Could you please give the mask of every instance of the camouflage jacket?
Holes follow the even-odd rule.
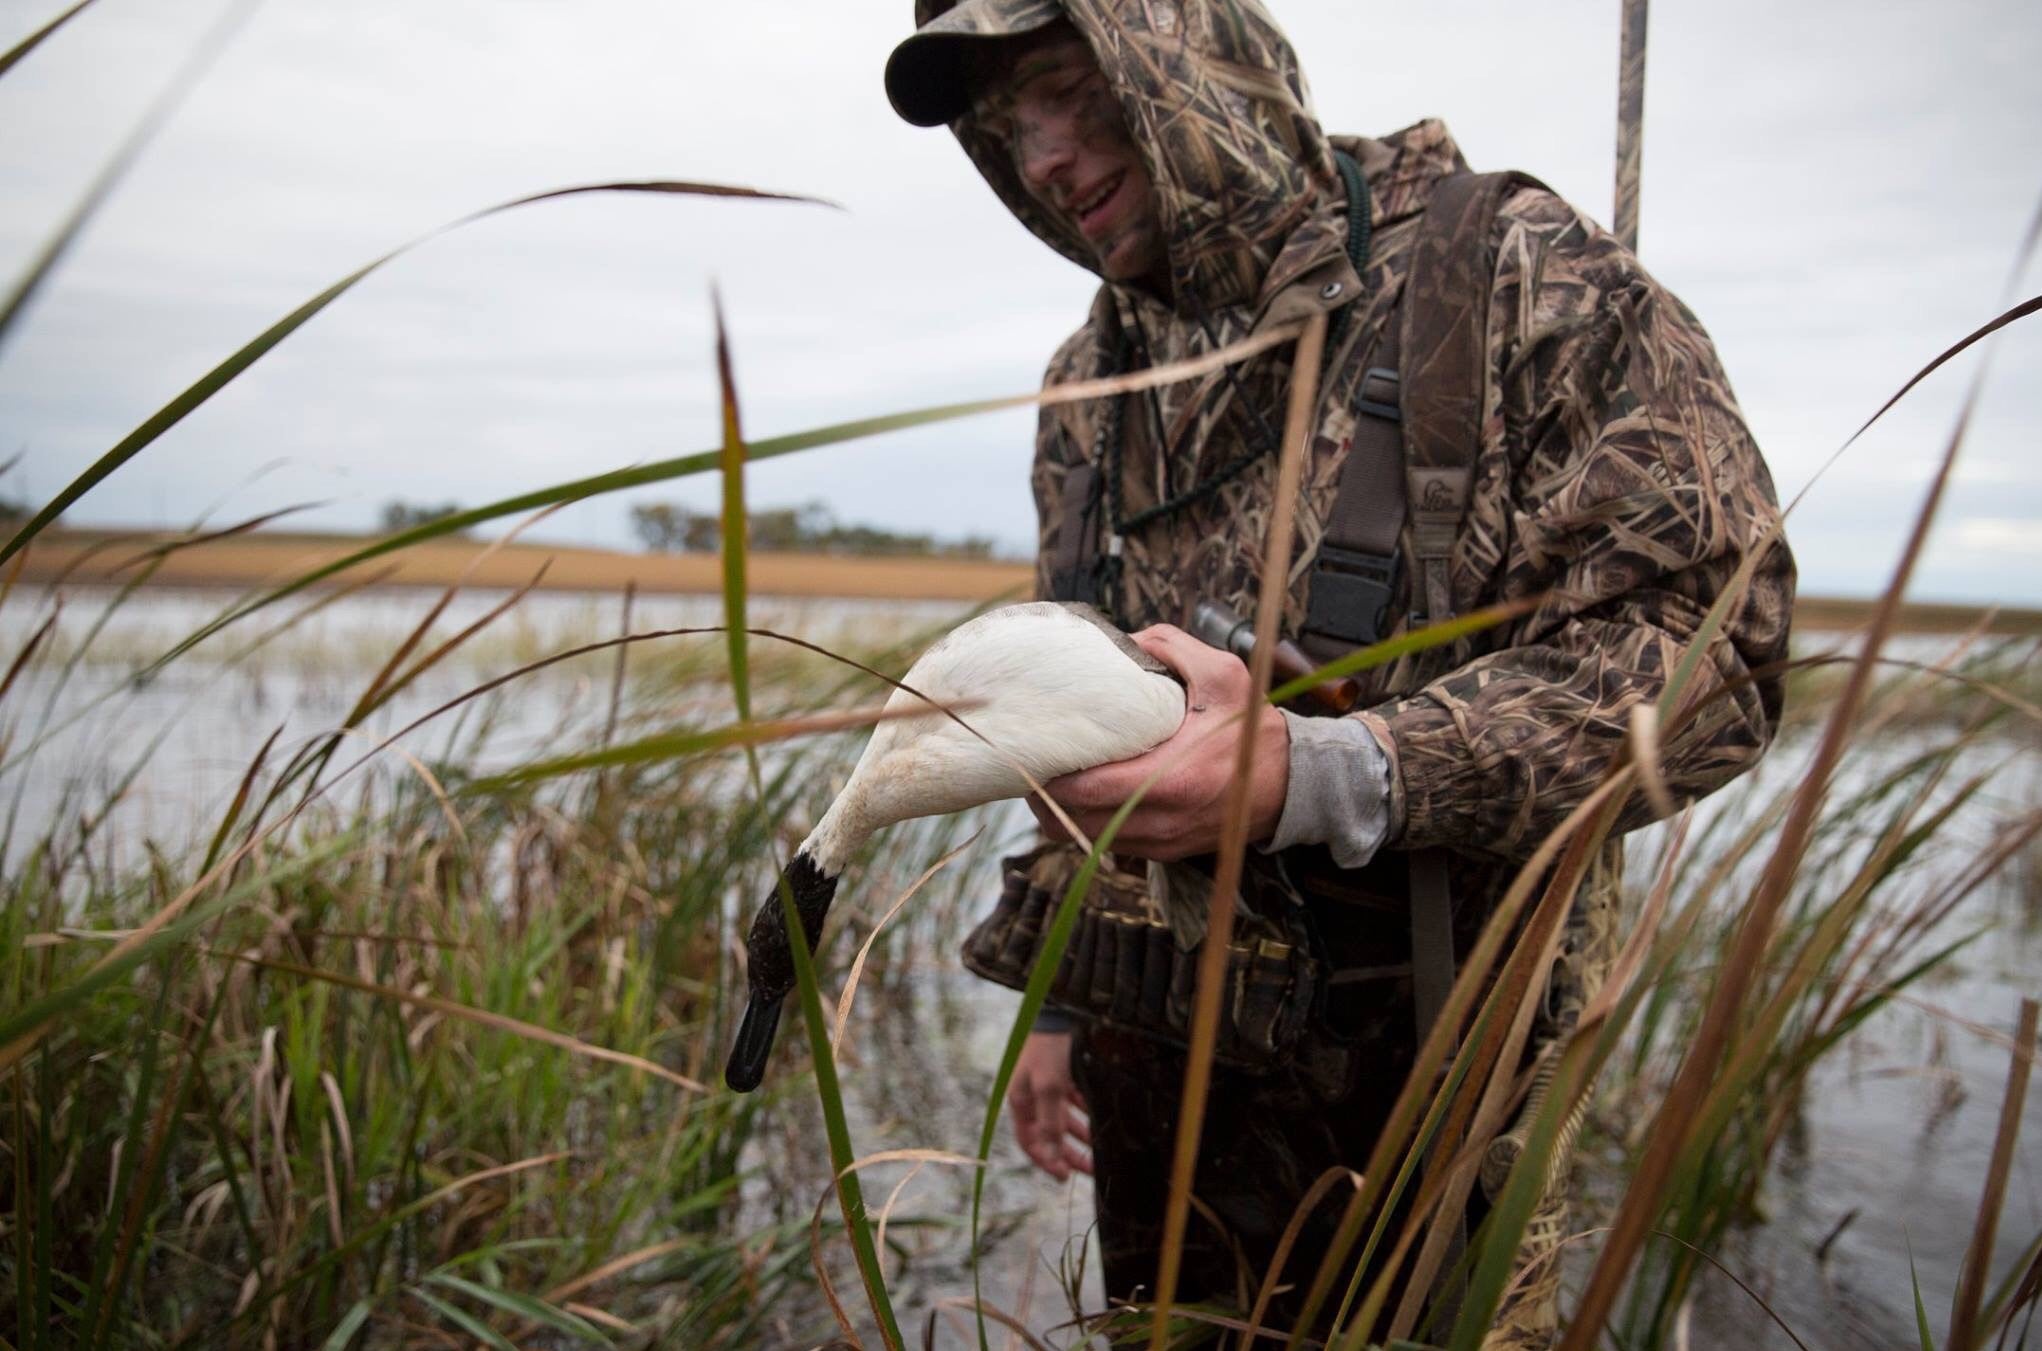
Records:
[[[1370,673],[1360,714],[1391,756],[1393,847],[1443,846],[1495,862],[1525,855],[1595,786],[1624,742],[1631,706],[1652,699],[1741,560],[1779,520],[1774,489],[1711,343],[1693,314],[1611,236],[1551,192],[1526,186],[1507,195],[1495,224],[1486,399],[1472,498],[1449,563],[1455,609],[1543,596],[1533,611],[1469,640]],[[1294,52],[1255,0],[1065,0],[1065,8],[1094,49],[1149,164],[1169,257],[1170,298],[1109,284],[1047,367],[1050,385],[1189,358],[1315,311],[1355,308],[1324,370],[1295,529],[1284,629],[1297,634],[1319,538],[1353,434],[1358,383],[1399,301],[1415,225],[1436,182],[1467,167],[1443,124],[1429,120],[1381,139],[1328,137],[1315,121]],[[1286,345],[1224,372],[1124,398],[1117,414],[1122,519],[1275,438],[1283,420],[1291,351]],[[1182,622],[1200,595],[1252,613],[1277,467],[1273,449],[1206,499],[1124,535],[1114,614],[1125,626]],[[1781,707],[1779,679],[1744,679],[1785,656],[1795,571],[1784,541],[1768,548],[1744,601],[1710,644],[1704,674],[1720,696],[1662,747],[1668,784],[1675,796],[1703,796],[1750,766],[1770,741]],[[1031,483],[1043,527],[1040,558],[1054,554],[1062,480],[1071,465],[1105,458],[1101,402],[1046,407],[1040,421]],[[1006,146],[967,114],[952,127],[987,180],[1027,228],[1082,266],[1091,254],[1021,188]],[[1368,182],[1373,244],[1360,278],[1346,258],[1347,208],[1332,147],[1355,156]],[[1651,814],[1639,797],[1625,825]],[[944,6],[921,0],[922,20]]]

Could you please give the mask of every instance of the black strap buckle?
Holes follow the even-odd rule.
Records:
[[[1398,572],[1398,557],[1367,554],[1322,541],[1315,563],[1304,627],[1307,632],[1343,643],[1364,647],[1381,640],[1391,629],[1390,608]]]
[[[1396,371],[1383,367],[1373,367],[1364,372],[1354,407],[1359,411],[1392,421],[1401,421],[1400,397],[1400,380]]]

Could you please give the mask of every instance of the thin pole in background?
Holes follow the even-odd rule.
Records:
[[[1647,18],[1647,0],[1622,0],[1622,13],[1614,206],[1614,232],[1621,243],[1633,253],[1638,249],[1640,180],[1643,121]]]

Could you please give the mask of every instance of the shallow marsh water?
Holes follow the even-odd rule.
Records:
[[[218,819],[265,738],[275,731],[283,753],[339,726],[374,674],[439,598],[435,590],[390,589],[326,604],[268,638],[294,612],[287,604],[239,623],[153,676],[139,676],[152,661],[229,606],[226,592],[152,590],[113,609],[107,591],[71,592],[44,658],[24,672],[0,719],[12,734],[2,755],[15,782],[0,782],[0,810],[17,810],[13,838],[35,838],[58,817],[83,807],[96,816],[118,791],[117,829],[100,831],[105,846],[129,857],[144,838],[171,846]],[[472,770],[496,772],[537,756],[592,745],[610,714],[615,651],[607,650],[532,673],[407,735],[402,749],[428,761],[458,752]],[[347,764],[417,717],[520,665],[622,633],[622,598],[616,595],[535,593],[365,720],[338,763]],[[632,644],[627,661],[633,714],[641,723],[694,718],[709,726],[735,717],[722,675],[723,636],[708,631]],[[901,640],[954,619],[961,609],[953,603],[761,599],[752,605],[750,624],[829,645],[869,646]],[[717,626],[722,609],[715,597],[637,597],[630,612],[632,633]],[[450,604],[420,652],[476,621],[506,598],[503,593],[469,592]],[[47,613],[36,594],[17,592],[0,605],[0,633],[26,637]],[[334,791],[334,802],[352,806],[357,788]]]
[[[1759,1199],[1763,1221],[1734,1231],[1727,1251],[1716,1253],[1812,1347],[1860,1351],[1916,1345],[1910,1255],[1939,1341],[1973,1227],[1998,1126],[2020,998],[2042,996],[2042,860],[2032,847],[1987,882],[1918,950],[1924,953],[1973,933],[1977,938],[1901,1000],[1877,1012],[1815,1066]],[[2042,804],[2042,757],[2033,741],[2007,737],[1980,742],[1954,777],[1991,770],[1978,810],[1953,819],[1945,846],[1888,885],[1916,893],[1941,884],[1987,842],[1989,823]],[[1692,1331],[1695,1346],[1789,1348],[1794,1343],[1750,1296],[1707,1269],[1695,1284]],[[2042,1224],[2042,1083],[2032,1082],[2000,1227],[1995,1282]],[[1704,806],[1740,820],[1801,777],[1812,749],[1813,729],[1802,725],[1781,741],[1755,772]],[[1843,790],[1870,781],[1931,744],[1934,732],[1914,727],[1853,748],[1839,775]],[[1630,884],[1642,890],[1660,827],[1632,836]],[[1583,1222],[1607,1222],[1591,1208]]]
[[[1911,1340],[1910,1253],[1935,1325],[1942,1326],[1991,1147],[2007,1065],[2006,1048],[1966,1023],[2010,1033],[2019,996],[2042,992],[2042,882],[2032,851],[1971,900],[1953,923],[1990,930],[1906,1003],[1878,1014],[1817,1069],[1766,1190],[1764,1222],[1740,1232],[1723,1258],[1814,1347],[1888,1347]],[[177,848],[218,816],[262,740],[278,727],[282,746],[333,728],[434,595],[391,590],[332,603],[249,655],[235,657],[270,621],[246,623],[140,687],[131,674],[224,605],[218,594],[153,592],[120,608],[76,666],[40,662],[9,699],[11,782],[0,781],[14,847],[84,809],[96,814],[132,770],[99,845],[111,870],[133,864],[145,839]],[[858,1148],[971,1151],[1015,997],[962,976],[953,957],[974,904],[992,896],[994,860],[1023,837],[1026,816],[1011,807],[986,812],[978,842],[913,908],[870,967],[852,1019],[845,1059]],[[986,1298],[1041,1328],[1069,1317],[1053,1268],[1086,1235],[1091,1197],[1083,1180],[1059,1186],[1027,1169],[1002,1125],[987,1188]],[[613,658],[606,653],[523,679],[448,726],[422,729],[403,744],[427,763],[460,749],[484,771],[594,742],[609,716]],[[492,675],[564,647],[614,636],[621,620],[618,596],[533,595],[470,649],[377,713],[363,730],[377,738]],[[891,1213],[892,1283],[902,1308],[954,1321],[942,1301],[968,1295],[969,1170],[930,1163],[903,1189]],[[651,720],[721,722],[732,715],[717,675],[722,640],[709,634],[639,646],[630,658],[634,712]],[[750,1215],[807,1215],[828,1175],[815,1111],[797,1084],[750,1151],[758,1171],[744,1203]],[[947,603],[758,600],[752,622],[822,642],[870,646],[945,624],[962,611]],[[1706,1275],[1697,1286],[1692,1334],[1701,1346],[1790,1346],[1788,1339],[1730,1282]],[[2002,1224],[2002,1258],[2042,1227],[2042,1079],[2035,1084]],[[1980,746],[1980,765],[1997,765],[1979,820],[2042,802],[2042,762],[2034,745],[2003,739]],[[1754,812],[1797,773],[1809,749],[1805,731],[1784,741],[1754,775],[1712,801],[1711,812]],[[639,598],[633,630],[712,625],[720,615],[714,598]],[[854,939],[909,876],[868,877],[865,896],[847,907]],[[1845,767],[1857,779],[1926,742],[1919,728],[1899,732]],[[73,595],[56,638],[58,659],[81,638],[107,597]],[[0,632],[25,635],[40,618],[34,597],[18,594],[0,607]],[[914,1164],[872,1168],[865,1193],[876,1212]],[[439,626],[444,634],[480,616],[499,596],[462,596]],[[788,1344],[827,1326],[819,1308],[788,1311]],[[830,1267],[847,1305],[859,1302],[847,1253]],[[1633,838],[1633,869],[1650,865],[1657,830]],[[928,844],[961,842],[975,822],[928,833]],[[1099,1307],[1095,1272],[1080,1291],[1085,1308]]]

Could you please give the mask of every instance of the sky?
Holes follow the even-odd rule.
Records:
[[[0,348],[2,495],[39,505],[177,392],[267,325],[367,260],[481,207],[548,188],[615,179],[698,179],[821,196],[841,207],[605,195],[532,205],[440,235],[371,276],[78,504],[71,522],[178,527],[316,501],[303,526],[367,530],[387,499],[475,504],[562,480],[714,447],[718,429],[709,296],[721,289],[749,436],[1033,388],[1054,346],[1081,321],[1095,282],[1009,218],[946,132],[911,129],[892,116],[879,79],[887,53],[912,25],[907,0],[799,0],[742,5],[621,0],[267,0],[253,10]],[[1805,593],[1867,595],[1884,585],[1980,363],[1963,358],[1930,379],[1808,487],[1849,434],[1932,355],[2042,285],[2042,266],[2009,276],[2042,189],[2042,6],[2027,1],[1659,0],[1651,7],[1640,255],[1711,331],[1784,497],[1810,489],[1789,520]],[[1377,134],[1443,116],[1475,168],[1524,168],[1602,221],[1610,217],[1619,0],[1439,0],[1423,5],[1271,0],[1297,47],[1328,130]],[[222,0],[100,0],[0,80],[0,277],[18,274],[224,8]],[[1033,551],[1032,412],[1018,410],[809,452],[753,467],[747,484],[755,506],[825,501],[839,518],[913,532],[991,535],[1017,554]],[[2042,606],[2042,315],[1998,343],[1914,596]],[[658,499],[712,508],[718,486],[706,476],[573,505],[527,537],[630,548],[628,505]],[[0,0],[0,49],[56,13],[60,0]]]

